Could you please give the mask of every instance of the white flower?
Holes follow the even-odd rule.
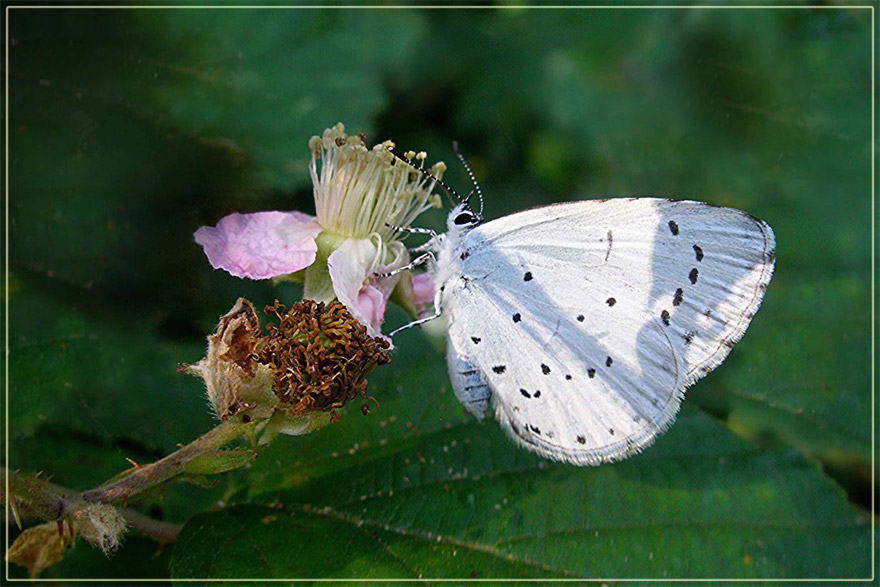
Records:
[[[409,264],[410,257],[397,232],[388,226],[407,227],[425,210],[440,206],[440,197],[433,192],[434,182],[406,165],[398,164],[389,149],[394,144],[388,140],[368,150],[361,135],[348,136],[341,123],[308,141],[312,154],[310,166],[316,210],[316,217],[299,212],[261,212],[249,214],[233,213],[221,219],[215,227],[202,227],[195,232],[195,239],[203,248],[212,265],[239,277],[254,279],[303,277],[304,281],[304,298],[320,301],[340,300],[374,337],[379,334],[387,302],[396,288],[403,305],[410,308],[422,301],[425,295],[419,287],[419,297],[415,298],[409,272],[383,279],[375,276]],[[439,179],[445,170],[445,165],[439,161],[428,170]],[[409,152],[406,157],[424,164],[427,154]]]

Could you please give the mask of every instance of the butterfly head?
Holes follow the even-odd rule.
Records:
[[[461,202],[453,208],[448,218],[447,225],[448,231],[453,232],[458,232],[470,230],[484,221],[482,215],[470,209],[467,202]]]
[[[456,155],[462,164],[473,184],[473,188],[464,198],[438,178],[422,168],[413,164],[405,155],[392,145],[389,150],[394,156],[441,186],[459,202],[451,212],[447,222],[448,230],[457,232],[466,231],[482,223],[483,199],[481,190],[471,170],[459,149],[457,142],[453,142],[453,147]],[[479,208],[478,212],[470,208],[469,202],[474,194],[478,196]]]

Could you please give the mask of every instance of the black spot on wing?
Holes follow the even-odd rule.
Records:
[[[596,370],[593,368],[589,368],[587,372],[589,378],[594,378],[595,376]]]
[[[704,256],[703,250],[698,245],[694,244],[693,247],[695,254],[696,261],[701,262]]]
[[[565,377],[566,380],[571,380],[572,378],[573,377],[569,374],[566,374]]]
[[[662,321],[665,326],[669,326],[670,324],[670,315],[668,311],[664,309],[664,310],[661,311],[660,316]]]
[[[676,222],[671,220],[668,223],[669,228],[673,236],[674,235],[678,235],[679,233],[679,228]]]
[[[577,436],[576,439],[579,444],[586,444],[586,438],[583,436]]]
[[[527,282],[532,280],[533,278],[532,273],[530,272],[526,272],[524,275],[523,279]]]
[[[521,315],[520,313],[516,313],[512,315],[512,319],[514,323],[517,323],[521,321]]]
[[[530,398],[532,397],[530,393],[526,390],[521,388],[520,391],[521,394],[526,398]]]
[[[528,425],[529,429],[535,434],[540,436],[541,432],[539,428],[530,424]]]
[[[542,363],[541,366],[542,373],[546,375],[550,373],[551,371],[550,367]]]
[[[540,398],[541,394],[541,392],[540,390],[536,390],[533,395],[534,398]]]
[[[616,299],[613,297],[611,297],[606,300],[607,305],[610,307],[614,306],[616,303]]]
[[[698,275],[699,271],[695,268],[692,268],[688,276],[689,279],[692,284],[696,284],[697,283]]]
[[[580,322],[582,322],[585,320],[585,316],[581,314],[582,315],[578,315],[576,319]]]
[[[614,430],[611,428],[609,428],[609,434],[613,436],[614,434]]]
[[[500,365],[492,367],[492,369],[495,373],[500,374],[504,373],[506,370],[506,366],[504,365]]]
[[[609,367],[613,364],[613,360],[612,357],[608,356],[606,359],[606,366]]]
[[[467,251],[465,251],[461,253],[460,258],[462,261],[467,259],[469,256],[469,252]]]
[[[481,338],[475,337],[471,337],[471,341],[472,340],[474,344],[478,344],[481,342]]]
[[[680,305],[683,299],[683,290],[682,288],[678,288],[675,292],[672,303],[672,305],[676,307]]]

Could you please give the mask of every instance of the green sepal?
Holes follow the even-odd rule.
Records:
[[[418,317],[418,312],[416,307],[413,302],[414,296],[411,273],[408,271],[402,274],[391,294],[389,300],[403,309],[411,320],[416,320]]]
[[[336,294],[329,273],[327,261],[331,253],[341,246],[349,237],[323,230],[316,238],[317,249],[315,261],[305,270],[304,289],[303,298],[328,303],[336,299]]]

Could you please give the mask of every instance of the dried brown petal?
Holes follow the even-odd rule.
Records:
[[[64,537],[59,535],[58,528],[56,522],[49,522],[24,530],[16,539],[7,552],[5,560],[27,568],[31,579],[38,577],[42,570],[61,561],[66,547]]]
[[[220,318],[216,331],[208,337],[208,349],[206,357],[194,365],[185,367],[188,371],[203,378],[205,382],[208,398],[218,419],[227,419],[246,406],[241,400],[240,393],[242,387],[253,380],[257,371],[257,364],[253,356],[253,350],[261,336],[257,314],[252,304],[244,298],[239,298],[231,310]]]

